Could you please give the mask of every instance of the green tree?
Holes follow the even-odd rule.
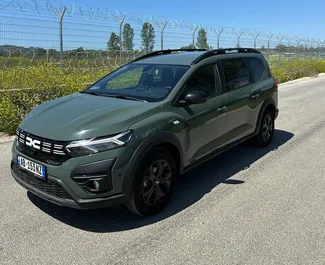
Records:
[[[192,44],[179,48],[182,49],[196,49],[196,46]]]
[[[37,48],[33,51],[35,51],[36,55],[40,55],[41,56],[46,55],[47,51],[46,49],[41,48]]]
[[[53,56],[57,54],[57,51],[54,49],[49,49],[48,52],[49,56]]]
[[[129,51],[133,51],[134,45],[133,41],[134,35],[134,31],[132,27],[128,23],[124,25],[123,34],[123,46],[124,50]]]
[[[119,49],[120,39],[118,35],[115,34],[117,33],[112,32],[110,36],[109,40],[107,44],[107,47],[108,51],[118,51]]]
[[[280,44],[276,46],[276,49],[279,50],[279,49],[283,51],[287,49],[287,46],[282,44]]]
[[[141,35],[142,41],[143,51],[147,53],[152,52],[154,48],[155,40],[155,33],[154,28],[151,23],[145,22],[142,27]]]
[[[83,47],[79,47],[79,48],[71,50],[67,52],[68,56],[73,57],[77,55],[79,56],[77,57],[82,57],[83,54],[81,54],[85,51]]]
[[[198,32],[198,34],[196,46],[201,49],[208,49],[209,47],[209,46],[207,42],[207,33],[204,28],[201,28]]]

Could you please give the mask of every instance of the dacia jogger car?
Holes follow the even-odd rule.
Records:
[[[216,155],[251,138],[261,147],[267,147],[273,139],[275,119],[278,115],[278,86],[263,55],[255,49],[240,48],[235,49],[199,50],[166,50],[154,52],[139,58],[110,73],[81,92],[47,102],[33,109],[20,124],[12,148],[11,172],[16,181],[31,192],[44,199],[62,206],[85,209],[124,205],[135,214],[146,216],[156,214],[166,206],[171,196],[174,183],[178,176]]]

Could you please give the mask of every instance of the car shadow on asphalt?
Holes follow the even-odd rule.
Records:
[[[124,231],[146,226],[163,220],[180,212],[199,201],[204,195],[208,193],[218,185],[222,183],[232,185],[240,185],[245,184],[243,180],[231,179],[235,174],[250,167],[250,165],[257,161],[267,154],[271,153],[291,139],[295,135],[289,132],[281,130],[276,130],[272,144],[267,148],[259,148],[255,147],[248,142],[240,145],[218,156],[203,164],[182,176],[175,189],[176,189],[168,206],[159,214],[155,216],[147,218],[142,218],[134,215],[124,210],[111,208],[92,210],[78,210],[58,206],[41,199],[29,192],[28,196],[31,202],[46,214],[70,226],[87,231],[101,233]]]

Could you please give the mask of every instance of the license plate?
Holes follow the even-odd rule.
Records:
[[[32,173],[36,176],[43,179],[46,179],[46,167],[29,160],[23,157],[19,156],[18,157],[18,165],[22,168]]]

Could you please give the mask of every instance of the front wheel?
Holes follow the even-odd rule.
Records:
[[[167,205],[171,195],[173,181],[177,172],[176,164],[171,153],[166,148],[155,148],[146,155],[140,164],[136,173],[130,199],[125,206],[132,212],[141,216],[150,216],[158,213]]]
[[[274,113],[270,110],[266,110],[263,115],[261,121],[260,125],[258,129],[258,133],[256,136],[255,140],[256,144],[260,147],[265,147],[269,146],[272,141],[274,135],[275,121]]]

